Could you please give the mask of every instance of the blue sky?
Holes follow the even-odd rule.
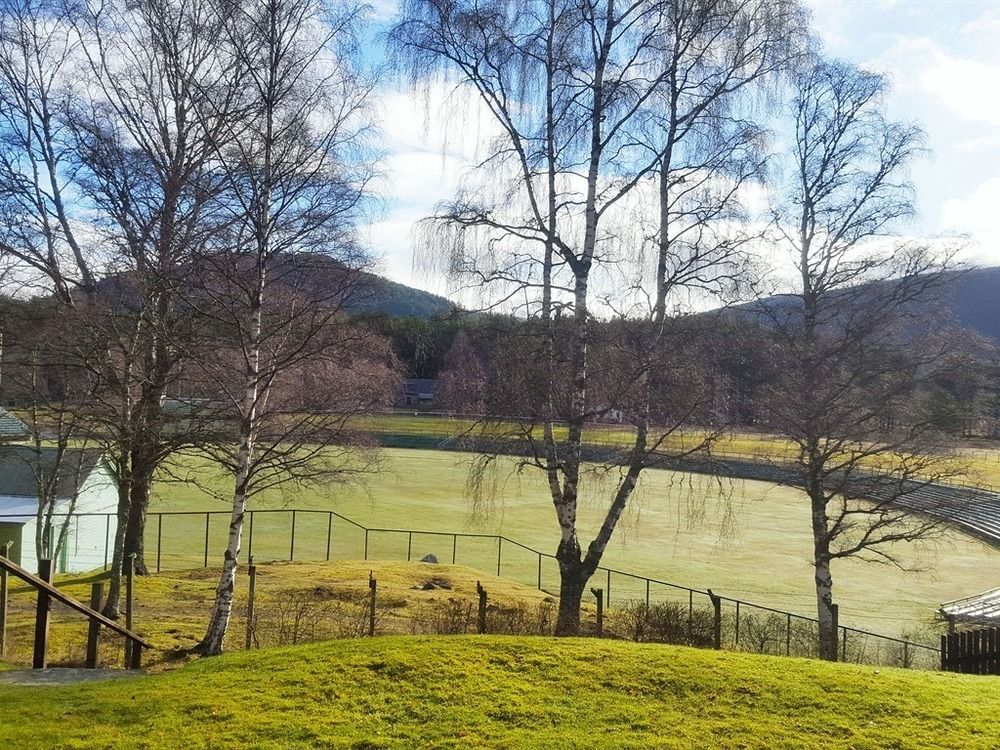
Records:
[[[1000,265],[1000,0],[807,0],[814,14],[814,26],[829,54],[887,74],[894,84],[888,106],[891,117],[919,123],[925,130],[931,155],[913,167],[913,178],[917,186],[919,216],[905,232],[922,238],[960,232],[970,237],[967,259],[985,265]],[[387,203],[383,218],[365,230],[367,239],[381,259],[381,272],[396,280],[439,292],[449,291],[443,281],[421,271],[413,262],[411,231],[413,223],[430,212],[436,202],[448,196],[475,154],[476,143],[491,131],[488,119],[477,116],[473,102],[457,101],[445,91],[433,88],[415,95],[401,90],[386,92],[380,107],[384,137]],[[380,15],[389,10],[389,0],[381,0]]]

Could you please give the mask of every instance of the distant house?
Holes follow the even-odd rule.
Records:
[[[103,566],[110,551],[116,528],[117,487],[98,450],[70,450],[65,453],[59,468],[56,448],[43,448],[39,453],[29,446],[0,446],[0,546],[12,541],[11,560],[32,571],[37,569],[36,546],[35,542],[38,506],[38,476],[57,476],[54,527],[60,529],[62,520],[57,514],[67,514],[74,495],[76,500],[64,546],[54,567],[56,572],[82,572]]]
[[[403,381],[401,393],[398,395],[395,406],[399,408],[413,408],[426,409],[433,408],[436,403],[439,383],[438,379],[407,379]]]
[[[29,429],[25,423],[1,407],[0,408],[0,442],[16,441],[26,439],[29,434]]]

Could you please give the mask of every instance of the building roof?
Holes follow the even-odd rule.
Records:
[[[56,497],[63,498],[72,497],[101,460],[102,451],[91,449],[65,449],[60,462],[58,449],[46,446],[37,451],[33,446],[17,445],[0,445],[0,498],[13,497],[26,497],[37,498],[39,477],[51,477],[57,474],[57,486]],[[0,515],[4,511],[0,505]]]
[[[425,397],[433,397],[437,391],[438,383],[438,379],[404,379],[404,392],[410,394],[416,394]]]
[[[946,619],[958,622],[974,623],[986,625],[996,625],[1000,620],[1000,589],[994,589],[989,591],[969,597],[942,604],[940,610]]]
[[[27,425],[22,421],[1,407],[0,408],[0,440],[21,439],[27,436],[29,432]]]

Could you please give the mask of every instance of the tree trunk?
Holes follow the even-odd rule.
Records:
[[[236,573],[241,545],[242,529],[246,506],[245,478],[243,487],[235,493],[228,538],[222,573],[216,591],[215,604],[210,622],[205,635],[197,649],[205,656],[221,654],[231,618],[236,582]]]
[[[257,288],[250,310],[251,323],[249,353],[245,374],[245,385],[242,400],[239,448],[236,459],[236,477],[230,526],[222,573],[218,585],[211,619],[205,635],[197,649],[205,656],[221,654],[231,617],[235,589],[236,573],[241,546],[242,530],[249,491],[252,464],[254,459],[255,439],[258,426],[258,398],[260,394],[260,374],[261,340],[263,321],[262,311],[265,279],[264,269],[260,268]]]
[[[814,543],[814,577],[817,607],[819,657],[826,660],[836,661],[838,649],[837,627],[834,615],[832,590],[833,586],[829,548],[825,494],[819,489],[816,493],[811,493],[812,509],[812,520]]]
[[[117,525],[114,538],[112,558],[107,598],[101,612],[107,617],[117,619],[120,615],[120,604],[121,582],[123,563],[125,556],[125,539],[129,516],[130,502],[129,483],[126,479],[119,477],[117,520]]]
[[[148,508],[150,487],[152,479],[151,475],[133,478],[128,517],[124,541],[124,555],[135,554],[135,574],[140,575],[148,575],[149,571],[144,561],[144,540],[146,519]]]
[[[584,592],[589,577],[579,559],[579,548],[577,548],[575,560],[560,560],[560,590],[558,615],[555,630],[555,636],[575,636],[580,634],[581,609]]]

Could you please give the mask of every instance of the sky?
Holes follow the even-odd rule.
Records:
[[[1000,265],[1000,0],[807,0],[826,53],[887,75],[893,84],[887,106],[890,117],[919,124],[925,131],[930,154],[913,166],[912,177],[917,189],[918,216],[904,230],[908,236],[933,238],[957,234],[968,237],[965,259],[980,265]],[[491,130],[488,119],[478,115],[475,102],[438,89],[409,94],[403,87],[386,91],[379,104],[385,154],[383,192],[385,200],[381,217],[363,230],[366,239],[380,260],[380,271],[391,279],[439,293],[450,294],[447,282],[429,272],[413,256],[414,223],[433,211],[434,205],[452,194],[461,175],[474,164],[477,143]],[[390,0],[384,0],[376,7],[383,19],[392,13]]]

